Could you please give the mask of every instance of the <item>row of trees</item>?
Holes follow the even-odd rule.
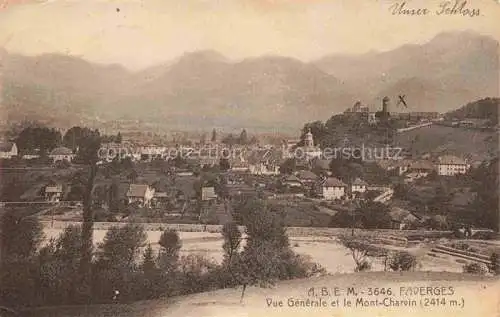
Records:
[[[121,143],[122,137],[120,133],[115,136],[106,136],[100,135],[99,131],[84,127],[74,126],[68,130],[62,135],[60,131],[54,128],[50,128],[45,126],[32,124],[25,127],[20,131],[16,132],[16,135],[11,135],[15,140],[18,150],[22,153],[32,152],[37,149],[42,156],[59,146],[64,146],[71,149],[75,152],[79,149],[88,147],[88,142],[96,136],[100,137],[102,142],[114,142]]]
[[[283,224],[283,216],[269,210],[262,201],[255,200],[243,216],[246,227],[245,238],[235,223],[228,223],[222,229],[224,258],[220,264],[198,255],[181,256],[181,241],[177,231],[165,230],[159,239],[157,252],[147,241],[146,233],[140,225],[131,223],[110,228],[97,248],[91,248],[92,254],[88,284],[81,283],[81,266],[85,237],[81,226],[68,226],[57,239],[51,239],[42,246],[44,239],[42,227],[36,219],[7,212],[1,219],[0,305],[23,306],[82,304],[112,302],[114,291],[118,290],[120,294],[117,300],[125,302],[206,291],[213,289],[242,285],[242,297],[248,285],[269,285],[278,280],[304,277],[325,273],[321,267],[292,251]]]

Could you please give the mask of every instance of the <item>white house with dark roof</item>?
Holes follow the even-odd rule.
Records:
[[[44,194],[45,200],[49,202],[58,202],[62,199],[63,193],[63,186],[60,184],[56,185],[49,185],[45,187]]]
[[[465,160],[458,157],[449,155],[445,155],[438,158],[437,165],[437,169],[438,175],[445,176],[452,176],[460,174],[465,174],[468,170],[470,166]]]
[[[362,193],[366,192],[368,184],[363,180],[359,178],[356,178],[350,185],[350,189],[351,193],[356,193],[354,192]]]
[[[201,190],[201,200],[204,201],[209,201],[216,200],[218,197],[213,186],[203,186]]]
[[[144,207],[150,207],[151,203],[155,193],[155,189],[148,185],[138,184],[130,184],[129,188],[126,195],[128,199],[129,204],[135,203],[139,203],[139,206]]]
[[[4,143],[0,143],[0,159],[10,159],[18,155],[18,149],[16,144],[12,142],[8,142]]]
[[[340,180],[334,177],[329,177],[321,180],[316,188],[318,196],[319,196],[326,200],[331,200],[342,199],[346,194],[347,185]]]
[[[54,163],[60,161],[66,161],[70,162],[74,159],[75,155],[71,149],[64,147],[57,147],[50,152],[49,157],[50,158],[52,159]]]

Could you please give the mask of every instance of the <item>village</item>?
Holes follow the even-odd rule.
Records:
[[[370,148],[368,144],[359,147],[345,139],[333,149],[323,146],[316,140],[311,127],[306,125],[298,138],[267,144],[251,141],[244,129],[239,138],[234,137],[218,140],[216,130],[212,130],[212,139],[195,142],[155,145],[124,139],[120,133],[99,145],[96,164],[98,170],[92,196],[97,221],[129,221],[223,225],[238,218],[236,209],[249,198],[258,197],[285,210],[287,227],[352,227],[382,229],[417,229],[448,230],[473,226],[485,229],[482,225],[464,214],[472,205],[478,193],[472,190],[471,171],[481,167],[484,162],[445,153],[426,152],[417,154],[409,148],[387,146]],[[83,185],[78,182],[78,169],[85,167],[78,160],[79,142],[83,144],[81,132],[87,128],[74,127],[65,133],[63,140],[69,140],[70,148],[54,143],[44,158],[40,158],[40,146],[31,144],[19,150],[15,142],[3,144],[0,156],[4,162],[5,175],[14,174],[16,183],[25,176],[32,181],[35,174],[37,180],[16,193],[11,193],[13,187],[20,188],[23,184],[11,184],[6,177],[1,205],[6,206],[34,206],[41,220],[82,221]],[[432,112],[388,113],[388,97],[383,103],[380,111],[372,112],[359,102],[337,117],[347,122],[354,119],[363,124],[360,129],[380,129],[387,117],[398,124],[388,127],[403,136],[409,130],[421,131],[452,122],[446,129],[471,129],[466,120],[457,121]]]

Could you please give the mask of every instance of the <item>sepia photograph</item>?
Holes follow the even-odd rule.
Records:
[[[499,136],[500,82],[500,0],[0,0],[0,317],[122,317],[407,316],[500,317],[500,227]]]

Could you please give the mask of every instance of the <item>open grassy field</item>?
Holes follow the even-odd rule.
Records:
[[[408,149],[412,147],[419,154],[429,153],[444,154],[450,154],[468,158],[472,161],[480,161],[498,154],[498,133],[494,132],[486,132],[475,130],[471,130],[434,125],[432,126],[414,130],[403,133],[397,134],[395,138],[395,144]]]

